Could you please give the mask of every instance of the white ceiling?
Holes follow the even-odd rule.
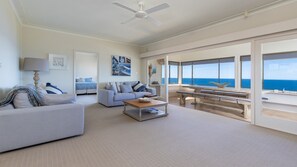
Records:
[[[92,36],[105,39],[143,45],[162,40],[193,29],[199,27],[209,24],[209,23],[242,13],[247,10],[251,10],[261,6],[280,1],[281,0],[144,0],[146,9],[164,3],[168,3],[171,7],[149,15],[162,22],[162,26],[155,26],[145,20],[141,20],[137,19],[127,24],[119,24],[132,17],[133,13],[118,7],[112,4],[113,0],[11,0],[13,3],[21,19],[24,24],[47,28],[79,34]],[[137,0],[118,0],[116,1],[138,10]]]

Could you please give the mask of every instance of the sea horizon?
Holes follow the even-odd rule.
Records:
[[[293,91],[297,91],[297,80],[289,80],[269,79],[265,79],[263,82],[263,89],[266,90],[282,90]],[[216,86],[210,82],[214,82],[223,83],[228,83],[227,87],[235,87],[235,79],[230,79],[224,78],[220,79],[210,78],[183,78],[182,80],[182,84],[196,85],[207,86]],[[251,86],[251,80],[249,79],[241,79],[241,88],[245,88],[249,89]],[[169,83],[172,84],[178,84],[178,78],[170,78]],[[164,83],[164,78],[162,78],[162,83]]]

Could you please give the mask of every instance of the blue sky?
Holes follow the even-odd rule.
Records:
[[[288,59],[270,60],[266,60],[264,63],[264,79],[270,79],[289,80],[297,80],[297,58],[292,58],[294,59]]]

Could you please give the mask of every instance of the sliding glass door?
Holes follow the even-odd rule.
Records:
[[[254,90],[255,124],[266,127],[295,134],[297,134],[297,35],[261,40],[255,42],[255,55],[253,56],[254,78]]]

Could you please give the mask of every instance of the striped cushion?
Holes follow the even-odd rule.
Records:
[[[46,90],[48,94],[63,94],[63,91],[58,88],[55,86],[51,85],[51,83],[46,83]]]
[[[139,82],[137,84],[132,87],[135,92],[140,92],[145,91],[146,86],[143,84]]]

